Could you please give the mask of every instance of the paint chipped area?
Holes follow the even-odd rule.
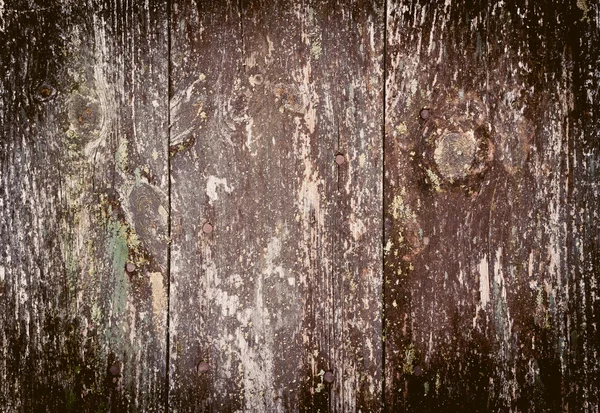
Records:
[[[219,199],[219,192],[229,194],[233,192],[233,188],[228,185],[226,178],[219,178],[215,176],[210,176],[207,178],[206,189],[206,194],[209,198],[209,202],[212,206],[212,204]]]
[[[163,276],[161,272],[150,272],[149,275],[152,294],[152,307],[155,319],[155,324],[158,325],[164,324],[166,318],[167,300],[166,293],[163,282]]]
[[[509,173],[515,173],[523,168],[528,160],[534,138],[535,130],[532,122],[527,118],[526,113],[528,107],[526,103],[526,94],[514,89],[513,91],[506,91],[497,106],[493,125],[493,129],[496,145],[497,157]]]

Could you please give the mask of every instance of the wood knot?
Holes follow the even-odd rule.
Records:
[[[427,109],[427,116],[422,116],[423,108],[419,114],[422,121],[422,138],[420,143],[415,149],[416,160],[425,173],[426,181],[437,190],[446,189],[452,186],[471,186],[488,167],[493,157],[493,146],[490,139],[485,105],[477,96],[471,93],[467,94],[460,92],[457,97],[449,99],[440,99],[437,105],[432,105],[433,110]]]
[[[46,102],[51,100],[55,98],[57,94],[56,89],[52,85],[45,81],[43,81],[35,88],[34,93],[34,98],[39,102]]]
[[[468,175],[474,160],[478,145],[476,138],[471,130],[466,132],[449,132],[445,133],[437,140],[434,152],[434,159],[438,170],[444,179],[451,181],[462,179]]]

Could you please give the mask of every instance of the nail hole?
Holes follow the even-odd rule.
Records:
[[[197,366],[197,371],[200,375],[201,374],[208,372],[210,369],[210,367],[208,363],[204,361],[201,361]]]
[[[117,361],[111,365],[109,369],[110,376],[111,375],[115,377],[120,375],[120,363]]]
[[[333,383],[334,379],[334,375],[332,371],[326,371],[323,376],[323,380],[328,383]]]
[[[213,226],[211,223],[207,222],[205,222],[202,228],[203,232],[207,234],[209,234],[213,232]]]

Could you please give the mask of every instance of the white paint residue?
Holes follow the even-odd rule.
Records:
[[[354,240],[357,241],[365,234],[366,228],[362,220],[356,217],[355,213],[351,213],[350,217],[349,222],[350,229]],[[352,199],[352,204],[354,204],[354,199]]]
[[[496,285],[500,288],[500,295],[504,300],[506,297],[506,293],[504,280],[501,262],[502,254],[502,249],[501,247],[496,250],[496,259],[494,269],[494,281]]]
[[[255,146],[254,143],[255,138],[253,135],[253,125],[254,121],[250,116],[246,115],[245,115],[244,119],[246,123],[246,139],[245,146],[252,156],[257,156],[257,152],[256,147],[253,152],[252,147]]]
[[[5,268],[2,266],[0,266],[0,282],[3,282],[5,279]]]
[[[5,20],[4,18],[5,4],[3,0],[0,0],[0,31],[3,32],[5,31]]]
[[[263,276],[257,276],[254,293],[255,302],[253,308],[249,311],[250,321],[247,325],[250,329],[254,339],[251,345],[247,339],[248,335],[243,332],[241,328],[236,329],[236,346],[240,352],[241,370],[243,383],[246,411],[284,411],[281,402],[282,398],[271,384],[275,374],[274,367],[274,342],[275,336],[271,323],[271,316],[264,301]],[[278,255],[281,247],[280,242],[274,238],[267,248],[267,257]]]
[[[153,311],[157,324],[162,324],[164,318],[163,315],[166,308],[166,295],[163,283],[163,278],[161,272],[153,272],[149,274],[152,293],[152,303]]]
[[[312,216],[317,222],[319,226],[323,225],[323,219],[320,208],[321,204],[321,200],[319,188],[324,184],[318,170],[311,161],[310,144],[310,138],[302,137],[301,146],[300,150],[304,165],[303,179],[297,195],[298,207],[302,213],[304,222],[310,222]]]
[[[237,295],[231,294],[224,290],[220,288],[211,288],[213,298],[218,304],[221,308],[221,314],[223,317],[227,317],[236,315],[239,305],[239,298]]]
[[[281,241],[278,237],[273,237],[268,244],[267,249],[265,256],[265,271],[264,273],[266,277],[270,277],[271,275],[278,274],[281,279],[284,275],[284,271],[283,267],[279,265],[277,266],[274,265],[274,261],[279,257],[281,250]]]
[[[479,271],[480,277],[479,277],[481,306],[484,307],[486,306],[490,299],[490,294],[489,271],[489,266],[486,255],[481,260],[479,264]]]
[[[234,188],[229,186],[225,178],[218,178],[214,176],[209,176],[207,181],[206,188],[206,192],[209,197],[209,203],[212,205],[214,201],[218,200],[218,195],[217,191],[218,187],[222,187],[222,189],[227,193],[231,193]]]
[[[359,157],[359,165],[360,167],[364,167],[366,161],[366,157],[364,153],[362,153]]]
[[[315,132],[317,118],[316,113],[316,104],[318,100],[318,94],[317,96],[313,89],[311,92],[311,86],[314,90],[313,82],[311,80],[311,66],[310,61],[303,67],[302,71],[303,75],[302,80],[303,80],[304,92],[309,92],[303,94],[305,108],[305,114],[304,118],[309,131],[312,135]]]

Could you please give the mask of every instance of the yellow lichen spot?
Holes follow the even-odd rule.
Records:
[[[396,195],[392,201],[391,210],[392,215],[395,220],[400,220],[406,222],[413,221],[416,217],[408,205],[404,203],[403,197],[400,195]]]
[[[385,253],[388,254],[391,249],[393,245],[390,239],[388,239],[384,248]]]
[[[364,153],[359,156],[359,166],[362,167],[364,166],[366,161],[366,157]]]
[[[401,122],[396,128],[397,133],[400,135],[407,133],[408,129],[405,123],[403,122]]]
[[[204,73],[200,73],[198,78],[199,78],[200,81],[202,81],[206,80],[206,75]]]
[[[152,154],[151,155],[154,160],[157,160],[159,155],[157,151],[155,150],[157,149],[153,150]]]
[[[406,374],[412,374],[413,372],[413,364],[416,358],[415,349],[414,350],[414,345],[411,343],[408,349],[405,350],[405,356],[403,366],[403,372]]]
[[[582,10],[583,14],[583,16],[581,19],[581,21],[589,21],[589,17],[588,14],[589,10],[587,2],[587,0],[577,0],[576,4],[579,9]]]
[[[319,59],[322,53],[322,48],[321,39],[316,39],[311,45],[311,54],[314,59]]]
[[[441,191],[441,183],[440,179],[437,174],[436,174],[431,170],[427,167],[426,171],[429,181],[433,187],[436,191]]]

